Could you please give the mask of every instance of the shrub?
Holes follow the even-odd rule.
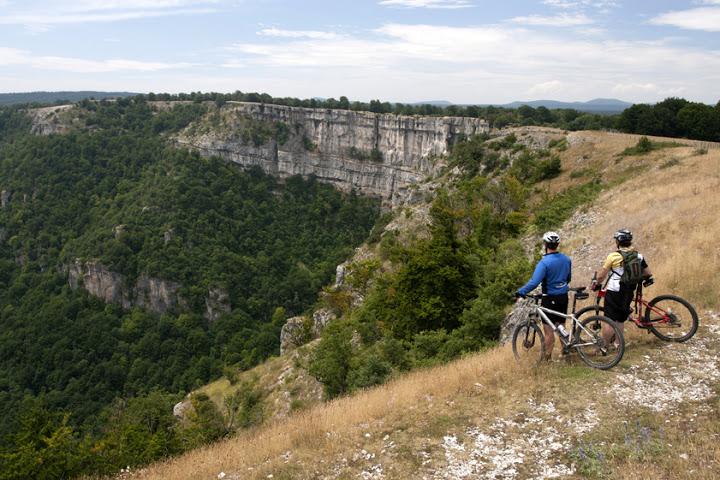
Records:
[[[383,360],[375,348],[364,351],[361,355],[353,357],[350,363],[350,368],[347,381],[349,391],[365,388],[384,383],[391,373],[391,366],[387,361]]]
[[[352,331],[348,325],[337,322],[330,324],[324,332],[321,340],[311,358],[309,372],[323,385],[326,398],[333,398],[347,392],[347,376],[350,366],[350,361],[352,354]]]
[[[314,152],[317,148],[317,146],[309,137],[305,136],[303,138],[303,145],[304,149],[310,152]]]

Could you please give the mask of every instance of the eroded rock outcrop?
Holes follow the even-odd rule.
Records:
[[[134,283],[130,284],[124,276],[110,270],[99,262],[78,260],[67,268],[68,282],[73,289],[82,288],[92,295],[101,299],[105,302],[118,305],[125,309],[139,307],[160,314],[173,311],[187,311],[189,307],[187,302],[180,294],[181,284],[141,274]],[[206,307],[205,318],[214,322],[220,315],[231,312],[229,297],[224,290],[217,288],[209,290],[206,300]]]
[[[72,128],[67,119],[61,118],[62,113],[73,108],[73,105],[61,105],[57,106],[45,107],[28,110],[32,123],[31,132],[35,134],[43,135],[67,133]]]
[[[400,204],[412,194],[414,186],[439,169],[438,159],[448,153],[450,147],[462,138],[489,131],[488,123],[481,119],[462,117],[436,117],[404,116],[342,110],[304,108],[241,102],[231,102],[213,115],[222,123],[219,128],[199,129],[190,127],[176,138],[178,144],[194,149],[205,155],[217,155],[244,166],[258,166],[267,173],[283,178],[294,175],[313,176],[344,191],[356,190],[361,193],[381,197],[386,203]],[[283,135],[250,142],[242,128],[247,127],[247,120],[269,125],[283,125]]]
[[[218,288],[209,288],[208,295],[205,300],[206,310],[203,317],[210,322],[214,322],[222,315],[231,312],[231,307],[229,295],[225,290]]]
[[[99,263],[90,261],[84,262],[77,261],[68,268],[68,284],[74,289],[81,287],[94,296],[99,298],[105,302],[119,305],[127,309],[131,308],[132,306],[128,289],[124,284],[124,279],[122,275],[109,270]]]
[[[280,339],[280,354],[283,355],[296,348],[306,343],[309,339],[310,322],[305,316],[297,316],[287,319],[281,330]]]

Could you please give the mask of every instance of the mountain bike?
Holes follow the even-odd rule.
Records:
[[[578,287],[569,289],[574,292],[572,310],[572,314],[562,314],[541,306],[539,301],[546,295],[542,294],[527,295],[534,301],[527,319],[517,324],[512,335],[512,348],[516,359],[522,363],[536,365],[546,359],[545,352],[544,336],[541,326],[542,322],[558,332],[564,355],[576,350],[583,362],[591,367],[605,370],[613,367],[621,360],[624,353],[624,338],[616,323],[601,315],[590,316],[581,321],[575,315],[576,304],[577,300],[590,297],[585,291],[586,287]],[[571,331],[567,334],[550,320],[549,315],[556,315],[571,320]],[[614,334],[615,342],[606,341],[605,338],[612,338]],[[610,334],[604,335],[602,330],[607,330]]]
[[[643,287],[648,287],[655,282],[651,279],[638,284],[635,291],[632,310],[628,318],[639,328],[647,330],[662,340],[670,342],[685,342],[694,336],[699,326],[699,320],[696,311],[692,305],[684,299],[675,295],[666,294],[658,296],[649,301],[643,300]],[[604,308],[600,303],[601,299],[605,297],[606,291],[600,289],[597,293],[595,304],[583,308],[577,312],[577,318],[589,315],[599,315],[604,312]]]

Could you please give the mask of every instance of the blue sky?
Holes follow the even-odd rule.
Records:
[[[0,92],[43,90],[119,90],[143,92],[258,91],[277,96],[349,98],[355,100],[379,99],[393,101],[447,100],[459,103],[496,103],[547,98],[570,101],[583,101],[599,97],[612,97],[635,102],[654,102],[673,95],[714,104],[720,99],[720,0],[658,1],[602,0],[532,0],[510,1],[465,0],[73,0],[0,0]]]

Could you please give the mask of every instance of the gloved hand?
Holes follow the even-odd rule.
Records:
[[[597,291],[601,290],[602,287],[601,284],[595,281],[593,281],[590,286],[590,289],[593,291]]]
[[[643,280],[642,285],[645,287],[647,287],[653,284],[654,284],[654,278],[651,276]]]

